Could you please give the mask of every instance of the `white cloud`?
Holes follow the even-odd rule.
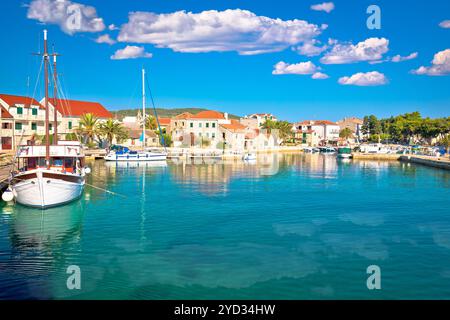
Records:
[[[197,13],[182,11],[166,14],[158,14],[147,12],[133,12],[129,14],[129,20],[126,24],[122,25],[118,40],[122,42],[147,43],[160,48],[169,48],[177,52],[213,52],[236,51],[243,55],[257,54],[281,51],[289,47],[309,41],[320,34],[328,26],[324,25],[320,26],[301,20],[288,20],[274,19],[256,15],[250,11],[238,9],[230,10],[221,11],[211,10]]]
[[[298,75],[308,75],[316,73],[320,68],[314,65],[311,61],[298,63],[296,64],[289,64],[282,61],[275,65],[274,69],[272,73],[272,74],[277,75],[295,74]]]
[[[111,58],[113,60],[133,59],[140,58],[151,58],[153,54],[149,53],[146,53],[144,47],[132,46],[127,46],[123,49],[118,49],[115,53]]]
[[[383,55],[388,51],[389,40],[382,38],[370,38],[355,45],[348,43],[335,43],[331,51],[327,53],[322,57],[320,61],[325,64],[338,64],[353,63],[363,61],[374,61],[382,59]]]
[[[116,42],[116,41],[112,39],[109,35],[110,34],[106,34],[98,37],[95,41],[98,43],[105,43],[111,45],[115,44]]]
[[[450,28],[450,20],[445,20],[443,21],[438,25],[442,28]]]
[[[312,75],[312,79],[316,79],[320,80],[324,79],[328,79],[329,77],[328,75],[321,72],[317,72]]]
[[[432,63],[432,65],[428,67],[422,66],[417,69],[412,71],[413,74],[421,75],[438,76],[446,75],[450,74],[450,49],[446,49],[435,54]]]
[[[307,42],[306,42],[302,45],[293,49],[301,55],[309,56],[308,57],[320,55],[321,53],[327,49],[327,45],[321,46],[317,46],[318,43],[319,45],[319,41],[312,39],[311,41]]]
[[[341,77],[338,81],[339,84],[345,85],[368,86],[377,86],[386,84],[388,81],[384,74],[380,73],[376,71],[371,71],[373,72],[361,73],[357,73],[349,77]]]
[[[312,10],[319,11],[324,11],[328,13],[329,13],[336,8],[333,2],[324,2],[324,3],[313,5],[311,7]]]
[[[416,52],[414,52],[407,56],[403,57],[399,55],[394,56],[391,60],[393,62],[401,62],[414,59],[418,57],[418,53]]]
[[[108,27],[108,28],[110,31],[114,31],[120,29],[114,24],[110,24]]]
[[[102,18],[98,17],[97,14],[96,9],[93,7],[66,0],[33,0],[28,7],[27,18],[37,20],[42,23],[59,25],[64,32],[71,35],[78,32],[101,32],[106,28]]]

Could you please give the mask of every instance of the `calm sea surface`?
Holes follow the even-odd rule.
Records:
[[[105,299],[343,299],[355,298],[370,299],[450,299],[450,172],[397,162],[341,161],[332,156],[314,155],[267,155],[259,158],[256,164],[211,161],[194,163],[170,162],[165,166],[138,164],[92,163],[93,171],[88,183],[120,195],[112,195],[88,186],[82,200],[64,207],[44,211],[0,204],[0,298]],[[367,275],[366,270],[371,264],[381,267],[381,291],[369,291],[366,285]],[[78,291],[67,290],[67,266],[80,266],[82,288]]]

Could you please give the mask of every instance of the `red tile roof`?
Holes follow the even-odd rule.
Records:
[[[230,131],[236,132],[240,132],[245,130],[246,128],[246,126],[239,123],[239,121],[233,119],[230,124],[221,124],[220,126]]]
[[[2,106],[0,106],[0,118],[7,119],[11,119],[14,117]]]
[[[13,106],[17,104],[25,105],[28,109],[30,105],[38,106],[39,108],[44,109],[44,106],[43,106],[36,100],[30,97],[12,95],[4,94],[0,94],[0,99],[1,99],[6,102],[9,106]]]
[[[90,113],[94,114],[97,118],[113,118],[113,115],[105,108],[99,103],[94,102],[90,102],[71,100],[66,100],[58,99],[56,107],[58,111],[64,116],[73,116],[78,117],[84,114]],[[49,102],[54,106],[55,99],[49,99]]]
[[[158,118],[160,125],[166,125],[164,126],[170,125],[171,119],[172,118]]]
[[[225,119],[224,114],[221,113],[217,111],[211,111],[207,110],[209,111],[204,111],[200,112],[193,116],[192,117],[192,118],[197,119]]]
[[[325,120],[309,120],[305,121],[298,123],[298,125],[339,125],[336,123],[331,121]]]
[[[188,112],[183,112],[185,113],[182,113],[178,115],[173,118],[174,119],[178,120],[179,119],[188,119],[192,117],[193,116],[192,114]]]

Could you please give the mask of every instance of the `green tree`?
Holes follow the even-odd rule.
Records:
[[[160,135],[160,144],[165,147],[168,147],[172,146],[173,143],[171,135],[169,134],[163,133],[165,134]]]
[[[118,136],[122,138],[126,135],[125,132],[126,131],[122,124],[112,119],[108,119],[106,122],[99,124],[98,129],[98,134],[104,137],[105,137],[111,147],[114,138]]]
[[[152,130],[156,130],[158,129],[158,125],[155,117],[151,115],[148,115],[145,121],[146,127],[146,129]]]
[[[98,132],[98,128],[99,122],[97,118],[91,113],[86,113],[88,114],[83,114],[80,119],[78,131],[78,133],[85,137],[86,141],[88,145],[92,145],[96,136],[97,136]]]
[[[345,128],[341,130],[339,134],[339,137],[343,139],[347,140],[353,137],[353,133],[351,129],[349,128]]]
[[[450,134],[447,134],[439,140],[439,145],[445,148],[447,152],[447,154],[450,158]]]

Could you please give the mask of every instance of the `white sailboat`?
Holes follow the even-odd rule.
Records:
[[[145,129],[146,121],[146,99],[145,76],[145,70],[143,67],[142,72],[142,102],[143,116],[142,133],[143,147],[142,151],[132,151],[125,147],[121,147],[116,150],[112,150],[103,158],[107,161],[136,162],[137,161],[167,161],[167,153],[162,152],[146,151],[146,127]],[[155,112],[156,115],[156,109]]]
[[[47,31],[44,29],[44,59],[45,81],[45,121],[46,145],[33,145],[19,146],[13,166],[17,169],[12,171],[9,181],[9,187],[4,199],[13,200],[22,205],[44,209],[62,205],[78,199],[82,195],[85,185],[85,175],[91,171],[84,167],[84,157],[83,150],[79,142],[65,141],[57,141],[57,122],[55,116],[53,144],[50,144],[49,123],[49,95],[48,91],[49,81],[49,58],[53,55],[55,67],[57,54],[49,55],[47,45]],[[54,70],[55,90],[54,97],[56,102],[57,80],[56,70]]]

